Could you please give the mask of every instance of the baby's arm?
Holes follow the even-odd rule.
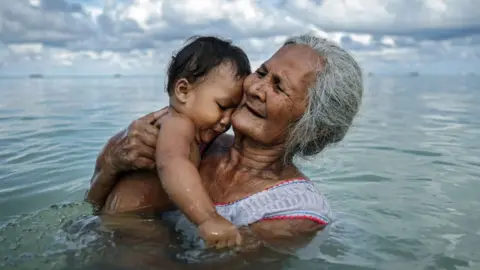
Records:
[[[217,215],[215,207],[203,185],[197,168],[190,159],[190,148],[195,139],[195,128],[193,124],[189,119],[178,116],[170,116],[162,122],[162,127],[159,132],[156,149],[156,162],[158,174],[164,189],[176,205],[186,216],[190,220],[197,226]]]
[[[156,149],[156,162],[158,174],[164,189],[174,203],[186,216],[191,221],[198,226],[200,236],[211,246],[214,245],[219,248],[236,245],[240,244],[242,240],[238,230],[233,224],[225,219],[217,213],[215,207],[203,185],[197,168],[190,159],[190,148],[195,138],[195,128],[193,124],[189,119],[178,116],[171,116],[162,122],[162,126],[159,132]]]

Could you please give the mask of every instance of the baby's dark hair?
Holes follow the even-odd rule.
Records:
[[[194,83],[205,77],[210,72],[215,68],[224,63],[232,64],[236,70],[234,74],[236,78],[243,78],[251,73],[250,63],[246,54],[242,49],[234,45],[230,41],[211,36],[200,36],[187,39],[186,45],[173,57],[168,67],[167,74],[167,85],[166,89],[169,95],[173,94],[173,89],[175,84],[179,79],[183,78],[187,79],[190,83]]]

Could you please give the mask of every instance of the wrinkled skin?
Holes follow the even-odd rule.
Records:
[[[214,202],[231,202],[259,192],[286,179],[299,178],[307,178],[291,163],[285,164],[282,159],[290,125],[299,119],[304,113],[307,99],[307,90],[318,72],[322,71],[316,67],[322,66],[322,60],[311,48],[301,45],[290,45],[281,48],[256,72],[248,76],[244,83],[244,96],[242,102],[232,116],[232,125],[236,137],[224,134],[218,137],[204,155],[199,168],[199,172],[206,190]],[[99,156],[90,189],[87,193],[86,200],[92,203],[102,213],[114,214],[135,212],[152,214],[174,208],[162,192],[160,181],[154,172],[154,143],[159,127],[154,125],[162,116],[163,110],[145,116],[131,124],[127,131],[118,134],[112,138]],[[256,222],[243,230],[245,243],[251,243],[243,248],[244,254],[260,256],[259,252],[253,252],[265,243],[269,245],[290,250],[306,244],[323,226],[312,221],[311,220],[273,220]]]
[[[160,127],[157,123],[160,118],[168,113],[168,109],[164,108],[160,110],[144,116],[132,122],[128,127],[111,138],[106,145],[98,157],[97,160],[94,174],[91,181],[92,187],[87,191],[86,200],[92,203],[96,211],[101,210],[108,196],[111,192],[117,193],[116,189],[113,189],[116,183],[125,178],[132,180],[125,184],[124,190],[132,190],[132,192],[123,192],[119,198],[126,200],[142,197],[141,194],[134,194],[135,188],[131,189],[126,185],[142,185],[142,173],[147,175],[154,174],[155,164],[155,149],[158,131]],[[108,208],[120,202],[117,201],[109,201],[108,206],[103,211],[109,212]],[[163,196],[151,196],[146,193],[146,197],[157,198],[166,198]],[[117,212],[126,212],[119,208]],[[144,191],[151,190],[144,187]],[[153,201],[149,204],[155,204]],[[132,174],[135,170],[136,174]]]

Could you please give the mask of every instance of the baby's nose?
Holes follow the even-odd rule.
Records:
[[[220,119],[220,124],[223,126],[228,126],[230,124],[231,118],[231,117],[233,110],[228,110],[230,111],[225,112],[221,120]]]
[[[229,124],[230,120],[230,118],[228,117],[224,117],[220,120],[220,124],[223,126],[225,126]]]

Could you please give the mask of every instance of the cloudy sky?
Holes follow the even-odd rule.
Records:
[[[353,53],[366,72],[402,73],[417,70],[423,73],[464,73],[476,71],[475,67],[480,66],[480,0],[268,0],[104,0],[0,0],[0,76],[21,75],[39,72],[51,75],[97,75],[117,73],[128,74],[163,74],[166,63],[174,50],[179,47],[186,38],[193,35],[212,34],[229,38],[246,50],[254,67],[269,57],[289,35],[307,32],[314,32],[334,40]]]

